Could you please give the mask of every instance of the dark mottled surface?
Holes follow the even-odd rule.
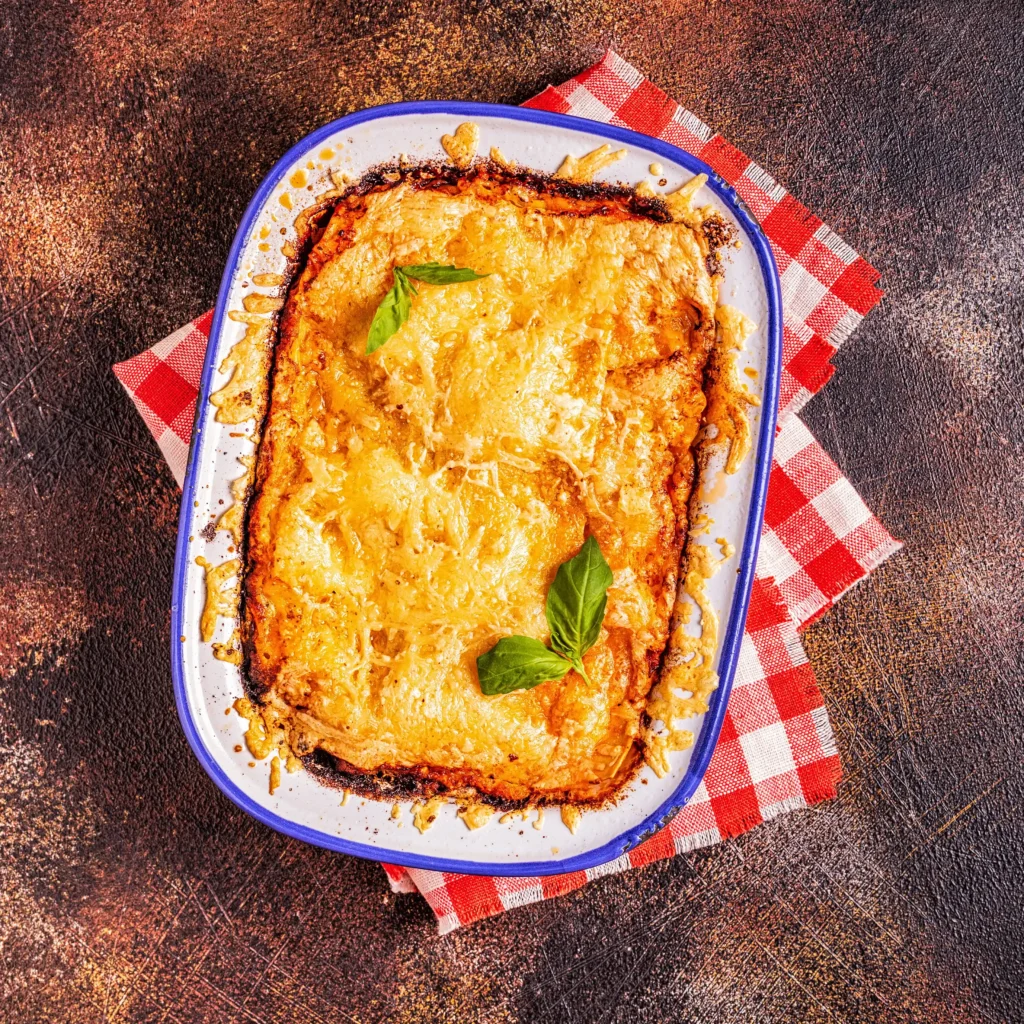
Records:
[[[1024,419],[1024,213],[1024,10],[1015,2],[686,3],[570,2],[221,3],[7,0],[0,8],[0,1021],[725,1021],[1017,1021],[1024,1019],[1022,814]],[[516,102],[580,70],[610,44],[767,167],[881,269],[888,297],[837,360],[837,378],[808,408],[808,422],[906,548],[806,635],[829,704],[848,776],[835,803],[767,825],[731,845],[598,882],[561,900],[507,914],[440,941],[422,900],[388,895],[378,867],[296,844],[253,823],[216,792],[188,751],[176,721],[167,666],[170,576],[178,490],[108,368],[211,305],[231,236],[256,182],[289,145],[326,120],[368,104],[433,96]]]

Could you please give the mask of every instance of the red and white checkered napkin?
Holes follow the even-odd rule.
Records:
[[[899,547],[794,413],[832,377],[831,356],[879,299],[877,272],[761,169],[611,51],[595,65],[560,87],[549,87],[526,105],[627,127],[665,140],[698,155],[731,184],[756,215],[772,244],[781,275],[784,311],[784,350],[778,431],[756,578],[735,680],[721,736],[703,782],[691,802],[663,830],[618,860],[584,872],[534,878],[468,876],[383,865],[396,892],[420,892],[435,910],[441,934],[503,910],[571,891],[589,880],[733,837],[780,813],[808,806],[834,795],[841,770],[825,706],[797,633]],[[179,485],[184,475],[197,394],[212,315],[207,313],[145,352],[113,368],[156,439]]]

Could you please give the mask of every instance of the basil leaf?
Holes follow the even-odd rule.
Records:
[[[370,355],[379,348],[408,320],[411,307],[411,295],[417,291],[400,268],[394,268],[393,273],[394,283],[376,310],[367,339],[365,354]]]
[[[423,282],[440,285],[470,281],[489,276],[488,274],[479,274],[468,268],[458,268],[452,265],[444,265],[434,262],[424,264],[404,266],[400,268],[406,276]]]
[[[506,694],[521,689],[530,689],[548,680],[561,679],[571,667],[569,662],[550,650],[538,640],[521,636],[509,636],[501,639],[491,650],[476,659],[481,690],[486,695]]]
[[[551,635],[551,646],[571,661],[579,673],[587,680],[582,665],[582,655],[594,645],[599,635],[607,605],[607,590],[613,581],[613,575],[595,539],[591,536],[585,541],[579,554],[560,566],[547,596],[545,611]]]
[[[367,339],[366,354],[371,354],[383,345],[409,318],[411,307],[411,296],[419,293],[412,280],[441,285],[475,280],[490,275],[477,273],[471,269],[433,263],[393,268],[394,283],[376,310]]]
[[[608,590],[613,581],[613,575],[595,539],[591,535],[584,543],[578,555],[560,566],[547,596],[545,611],[551,635],[551,649],[535,639],[520,636],[504,637],[487,653],[476,658],[481,691],[486,695],[504,694],[520,689],[528,689],[550,680],[563,678],[571,666],[589,683],[581,658],[596,643],[605,616]]]

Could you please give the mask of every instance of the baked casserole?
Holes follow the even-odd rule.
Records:
[[[438,165],[387,168],[368,175],[310,219],[306,249],[281,311],[243,547],[242,657],[251,697],[284,733],[291,752],[357,790],[378,795],[470,794],[496,804],[599,803],[615,796],[644,760],[653,692],[672,653],[673,619],[696,471],[695,446],[706,405],[705,383],[716,336],[718,253],[729,232],[715,214],[617,186],[581,184],[482,162],[466,168]],[[528,689],[483,693],[476,662],[506,636],[549,637],[544,601],[560,567],[579,553],[592,537],[613,573],[602,624],[580,667]],[[407,317],[381,346],[367,355],[367,338],[383,298],[400,283],[396,267],[472,267],[472,278],[446,287],[419,279]]]

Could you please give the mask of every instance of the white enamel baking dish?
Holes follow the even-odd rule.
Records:
[[[779,280],[768,242],[730,187],[697,158],[668,144],[618,127],[536,110],[471,103],[423,102],[378,107],[345,117],[310,134],[275,165],[250,203],[231,249],[213,319],[183,497],[176,558],[172,612],[172,659],[175,694],[182,724],[194,752],[217,786],[234,802],[265,824],[298,839],[348,854],[439,871],[505,875],[542,875],[592,868],[619,857],[668,820],[698,789],[719,733],[737,661],[756,560],[774,437],[782,326]],[[238,456],[252,453],[252,441],[231,435],[241,430],[215,422],[209,396],[226,382],[216,368],[245,327],[227,318],[227,310],[241,308],[244,281],[256,273],[288,274],[281,243],[295,239],[294,215],[330,186],[330,169],[358,178],[366,169],[404,154],[412,160],[444,159],[440,138],[466,120],[480,125],[480,154],[495,146],[521,166],[552,173],[568,153],[580,156],[607,142],[627,150],[626,157],[600,174],[597,179],[631,183],[650,178],[649,164],[659,162],[666,185],[654,188],[667,194],[699,172],[710,178],[697,201],[714,203],[738,230],[742,245],[727,263],[721,300],[739,308],[758,324],[739,365],[758,370],[749,387],[761,397],[761,408],[752,410],[754,450],[734,476],[721,476],[706,511],[715,520],[714,536],[727,538],[738,550],[708,586],[723,627],[716,661],[721,681],[708,712],[688,723],[697,738],[691,749],[670,755],[671,772],[661,780],[646,766],[614,806],[585,813],[575,836],[550,810],[539,829],[517,818],[503,825],[496,816],[485,827],[469,832],[451,805],[442,807],[432,828],[422,834],[414,828],[408,806],[398,821],[391,818],[391,804],[353,797],[342,807],[339,793],[304,771],[283,775],[280,787],[270,795],[266,760],[251,768],[248,750],[236,751],[246,723],[224,710],[244,692],[238,667],[213,658],[211,645],[200,642],[198,625],[205,594],[203,570],[195,562],[200,555],[215,565],[230,557],[228,534],[203,535],[203,527],[231,501],[228,483],[239,475]],[[216,639],[227,640],[233,624],[222,619]]]

